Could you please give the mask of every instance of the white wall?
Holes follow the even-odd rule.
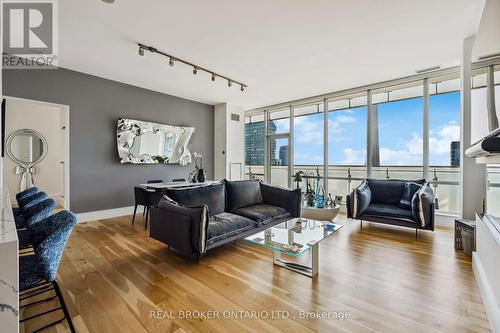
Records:
[[[219,180],[224,178],[232,180],[237,180],[244,179],[244,115],[244,111],[243,107],[233,105],[225,103],[215,106],[214,127],[214,179]],[[239,116],[239,121],[232,120],[231,114]]]
[[[39,169],[39,173],[33,176],[35,185],[47,193],[62,205],[64,193],[63,177],[64,167],[60,162],[65,160],[63,149],[65,149],[64,142],[65,138],[63,126],[67,126],[65,118],[65,112],[61,107],[28,101],[7,98],[6,111],[6,139],[14,131],[20,129],[32,129],[41,133],[47,141],[48,145],[48,151],[46,157],[38,165]],[[4,186],[8,187],[13,199],[14,194],[19,192],[19,184],[21,176],[15,174],[15,167],[18,165],[6,155],[3,174],[4,182]]]
[[[500,0],[486,0],[484,8],[477,32],[475,46],[474,44],[472,56],[476,59],[481,56],[486,56],[500,52]]]

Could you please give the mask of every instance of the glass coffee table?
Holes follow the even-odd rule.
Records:
[[[343,227],[343,225],[322,221],[300,218],[295,218],[248,237],[244,239],[251,243],[268,248],[273,250],[273,264],[278,266],[283,267],[307,276],[312,277],[316,276],[318,273],[319,242],[327,238]],[[286,255],[294,257],[298,257],[306,253],[310,253],[309,265],[281,259],[281,255]]]

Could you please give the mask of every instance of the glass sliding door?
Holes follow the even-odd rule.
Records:
[[[264,123],[264,114],[257,114],[259,115],[246,116],[245,119],[245,179],[259,179],[264,180],[265,140]]]
[[[268,168],[269,182],[270,184],[287,188],[290,187],[291,178],[290,171],[290,158],[289,160],[290,153],[289,138],[288,134],[283,134],[279,135],[270,135],[267,137],[268,145]]]

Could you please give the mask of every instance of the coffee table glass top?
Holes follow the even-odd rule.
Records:
[[[313,220],[301,218],[295,218],[288,221],[270,228],[258,233],[245,238],[246,241],[294,256],[298,256],[307,251],[313,244],[321,241],[343,227],[343,225]],[[331,229],[327,228],[327,224],[332,225]]]

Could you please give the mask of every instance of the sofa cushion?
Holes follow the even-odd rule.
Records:
[[[208,227],[208,233],[207,242],[213,242],[233,235],[256,227],[258,223],[242,216],[224,212],[210,217]]]
[[[380,217],[399,218],[407,219],[413,221],[415,221],[411,210],[403,209],[396,205],[382,204],[378,203],[374,203],[369,205],[367,209],[361,215],[380,216]]]
[[[283,208],[274,206],[266,204],[259,204],[255,205],[239,208],[232,211],[233,214],[241,215],[254,221],[260,224],[265,224],[275,219],[282,218],[291,215]]]
[[[402,198],[404,190],[404,185],[406,181],[400,180],[371,179],[367,180],[370,189],[372,194],[371,199],[371,203],[377,203],[394,205],[398,205],[401,198]]]
[[[208,205],[209,215],[213,216],[225,212],[225,186],[223,182],[221,183],[198,187],[177,189],[169,189],[165,191],[166,195],[173,200],[185,206],[198,206],[203,204]]]
[[[226,181],[227,201],[227,211],[231,212],[236,209],[249,206],[263,203],[260,186],[260,180],[244,180],[242,181]]]
[[[406,209],[411,210],[411,202],[414,195],[422,186],[420,184],[412,182],[406,182],[405,185],[403,195],[399,203],[399,207],[403,209]]]

